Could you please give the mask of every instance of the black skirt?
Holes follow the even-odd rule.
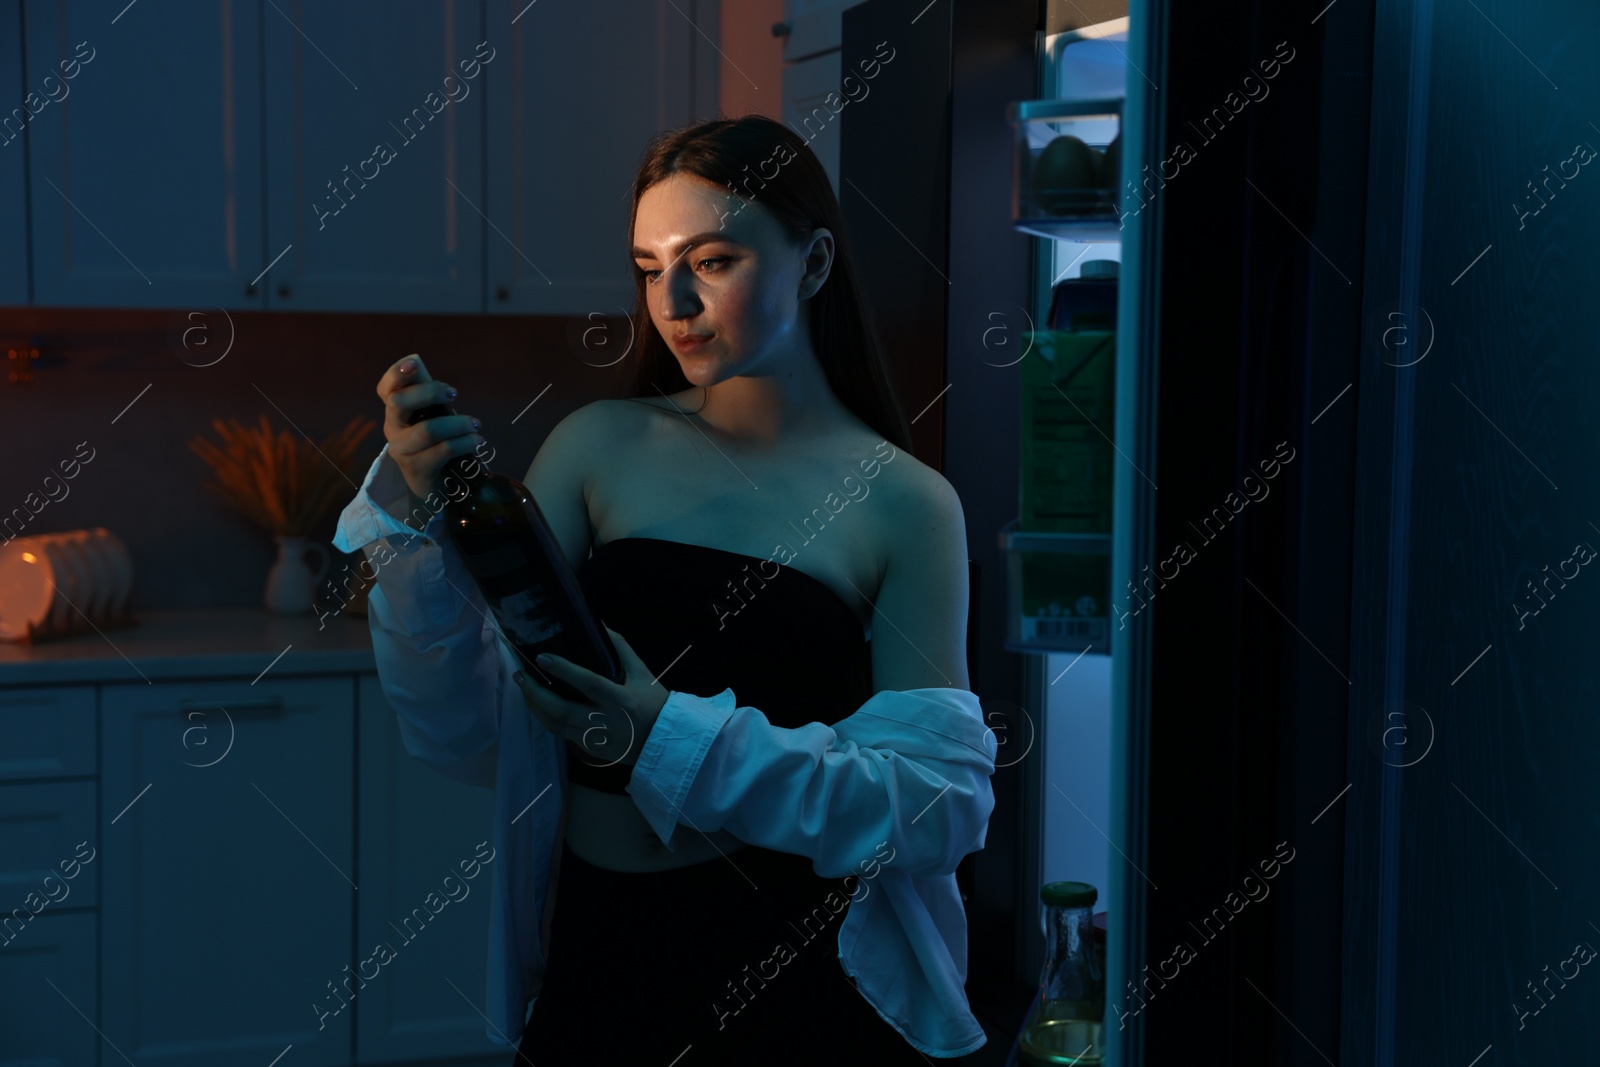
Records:
[[[827,1062],[922,1066],[929,1061],[873,1010],[838,961],[838,934],[858,882],[817,877],[808,858],[752,846],[684,868],[640,873],[616,872],[587,863],[564,845],[543,988],[536,1000],[514,1063],[539,1067],[625,1063],[702,1067],[737,1064],[810,1065]]]

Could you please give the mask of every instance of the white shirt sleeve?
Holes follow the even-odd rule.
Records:
[[[368,618],[380,684],[395,712],[405,749],[447,777],[493,789],[502,714],[527,713],[520,689],[510,681],[516,667],[482,596],[451,541],[443,533],[442,511],[433,514],[426,504],[407,516],[410,493],[386,446],[374,462],[358,494],[342,512],[333,544],[342,552],[362,551],[377,577],[368,597]]]
[[[984,722],[978,698],[964,689],[932,688],[879,692],[849,716],[830,727],[817,721],[798,728],[775,727],[757,708],[738,707],[731,688],[709,699],[673,690],[643,744],[627,790],[667,848],[680,821],[693,833],[727,830],[744,842],[810,857],[819,876],[833,878],[854,874],[884,841],[894,849],[893,866],[914,876],[952,873],[965,855],[983,847],[994,800],[990,780],[999,743]]]

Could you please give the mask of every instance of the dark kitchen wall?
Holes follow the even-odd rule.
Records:
[[[546,434],[561,417],[594,399],[620,395],[622,362],[612,369],[598,368],[601,335],[589,333],[588,363],[581,359],[585,331],[614,329],[617,350],[627,343],[627,324],[562,317],[232,313],[231,325],[219,310],[192,320],[185,311],[0,309],[0,350],[34,338],[43,344],[30,381],[0,380],[0,425],[4,425],[5,459],[0,465],[0,515],[46,498],[42,481],[78,452],[94,457],[41,508],[23,534],[106,526],[127,544],[135,569],[132,609],[259,606],[276,548],[271,538],[202,487],[212,474],[186,443],[198,434],[217,441],[213,419],[236,419],[253,427],[264,413],[275,430],[297,428],[316,441],[341,429],[355,415],[369,416],[376,425],[360,447],[356,486],[384,443],[376,384],[387,367],[408,353],[419,352],[432,375],[459,388],[457,411],[479,417],[495,453],[493,469],[521,479]],[[316,538],[326,545],[335,528],[336,514],[326,520]]]

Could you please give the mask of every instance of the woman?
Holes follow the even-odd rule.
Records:
[[[817,1062],[923,1063],[921,1051],[953,1057],[983,1043],[964,1001],[965,925],[954,897],[953,863],[981,842],[991,804],[992,740],[983,738],[965,667],[966,549],[961,504],[944,478],[914,459],[847,255],[838,204],[818,159],[789,128],[756,115],[703,123],[657,138],[634,179],[630,230],[636,277],[637,397],[592,403],[562,420],[546,440],[525,479],[617,648],[627,675],[618,685],[568,662],[503,665],[545,736],[563,740],[565,815],[543,971],[517,1062],[584,1063],[605,1055],[666,1064]],[[403,478],[411,507],[437,496],[443,464],[483,443],[469,414],[405,424],[407,414],[456,395],[409,356],[382,377],[388,455]],[[381,673],[401,637],[402,570],[392,567],[371,600]],[[416,707],[413,733],[430,733],[413,686],[420,650],[405,679],[383,677],[404,723]],[[929,974],[910,982],[860,947],[892,941]],[[529,673],[565,679],[589,702],[563,700]],[[929,918],[900,934],[868,937],[914,911]],[[457,612],[462,631],[479,632],[470,614]],[[433,755],[429,742],[407,743],[414,755]],[[900,733],[856,734],[888,723]],[[865,743],[900,736],[899,749]],[[951,1012],[967,1026],[943,1030]]]

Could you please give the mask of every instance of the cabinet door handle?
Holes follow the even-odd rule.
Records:
[[[278,292],[278,296],[281,298],[287,298],[291,295],[291,291],[289,285],[280,285]]]
[[[503,302],[509,300],[509,290],[506,286],[501,286],[496,289],[495,295],[497,300]]]
[[[785,37],[789,36],[792,30],[792,24],[786,21],[780,21],[773,24],[771,28],[771,32],[774,37]]]
[[[244,295],[248,297],[253,297],[256,293],[256,286],[252,284],[246,286],[244,290]]]
[[[228,711],[279,710],[283,709],[283,699],[280,695],[235,701],[224,700],[183,699],[179,706],[183,710],[201,710],[224,709]]]

